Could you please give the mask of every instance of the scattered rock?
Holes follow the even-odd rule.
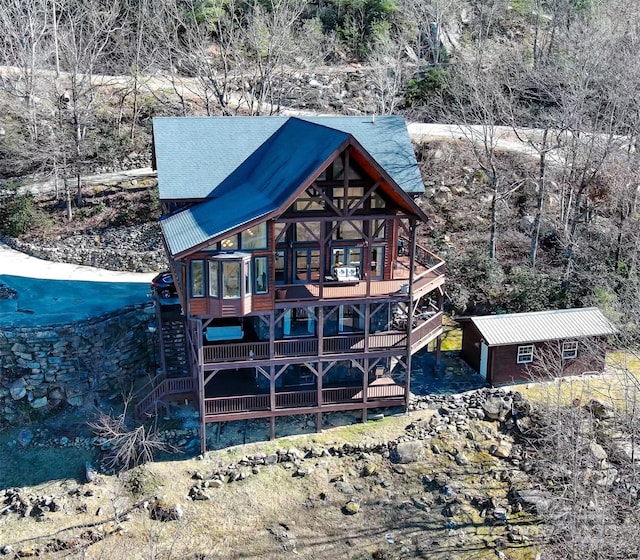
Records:
[[[347,502],[348,503],[343,506],[343,513],[346,515],[353,515],[359,512],[360,510],[360,506],[359,502],[353,501],[354,500]]]
[[[171,504],[163,498],[156,498],[150,505],[150,517],[155,520],[165,522],[179,520],[183,517],[183,512],[182,507],[178,504]]]
[[[596,399],[591,399],[585,408],[592,413],[595,418],[602,420],[608,420],[614,418],[614,411],[613,407],[600,401]]]
[[[489,449],[489,453],[494,456],[501,458],[506,459],[510,457],[512,453],[513,445],[507,441],[502,440],[497,444],[492,444]]]

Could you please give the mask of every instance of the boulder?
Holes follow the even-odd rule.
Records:
[[[489,397],[482,405],[486,418],[492,420],[503,421],[511,415],[511,402],[499,397]]]
[[[594,441],[593,440],[590,444],[589,448],[592,455],[598,462],[607,461],[608,457],[606,452],[601,445]]]
[[[586,409],[593,414],[594,417],[601,420],[606,420],[614,418],[614,408],[610,405],[602,402],[596,399],[592,399],[586,406]]]
[[[422,460],[425,457],[423,443],[418,441],[399,442],[396,448],[394,456],[395,462],[403,464],[412,463]]]
[[[42,408],[48,405],[48,400],[46,396],[42,396],[44,397],[37,398],[32,401],[31,400],[30,406],[35,409]]]
[[[9,389],[11,396],[14,400],[19,400],[23,398],[27,394],[26,387],[26,382],[24,378],[20,378],[12,383]]]
[[[549,498],[542,490],[531,488],[524,488],[522,489],[513,489],[513,496],[516,501],[520,503],[525,510],[533,513],[544,514],[549,510],[550,504]]]
[[[501,441],[496,444],[492,444],[489,449],[490,454],[496,457],[506,459],[510,457],[512,452],[513,445],[506,441]]]
[[[150,506],[150,517],[155,520],[164,522],[171,521],[180,520],[183,515],[182,507],[178,504],[171,504],[161,497],[153,501]]]

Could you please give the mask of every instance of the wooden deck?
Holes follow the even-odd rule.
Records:
[[[286,359],[292,356],[319,356],[319,341],[317,337],[304,337],[274,341],[273,346],[273,355],[270,355],[270,343],[267,341],[231,343],[227,344],[209,344],[202,348],[202,364],[208,365],[229,362],[252,362],[260,360],[271,360]],[[389,351],[407,346],[406,331],[386,331],[388,332],[370,334],[366,340],[363,333],[353,333],[344,335],[323,337],[322,355],[337,355],[355,353]],[[411,334],[411,348],[414,353],[442,333],[442,312],[418,322]]]
[[[368,408],[378,408],[394,406],[403,406],[405,402],[405,388],[389,379],[375,380],[369,387],[348,387],[324,388],[320,393],[316,390],[305,390],[281,392],[275,392],[275,401],[272,406],[269,394],[261,394],[211,398],[205,398],[205,417],[207,422],[215,422],[242,419],[278,416]]]
[[[363,279],[359,281],[342,283],[333,281],[282,285],[277,286],[277,292],[276,303],[284,303],[293,301],[316,300],[380,298],[387,298],[395,296],[406,297],[409,291],[409,283],[411,276],[409,257],[405,255],[397,257],[392,272],[392,278],[388,280],[371,280]],[[445,265],[444,261],[424,248],[418,245],[416,249],[416,257],[413,272],[413,288],[414,300],[444,284],[445,278]]]

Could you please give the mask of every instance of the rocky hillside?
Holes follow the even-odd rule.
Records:
[[[511,559],[564,558],[569,549],[582,558],[590,557],[595,547],[607,558],[629,558],[633,540],[619,539],[620,531],[633,533],[634,522],[620,528],[615,520],[633,515],[636,495],[626,490],[634,458],[627,453],[631,439],[620,440],[620,413],[596,401],[550,411],[526,401],[520,393],[486,390],[449,397],[423,397],[414,401],[411,417],[396,417],[312,435],[225,449],[195,460],[155,463],[114,476],[99,475],[92,483],[55,482],[32,488],[13,488],[0,491],[0,550],[6,557],[99,558],[108,551],[111,558],[282,558],[290,555],[305,558],[397,559],[401,558],[466,559]],[[564,417],[560,439],[548,425],[552,417]],[[185,435],[171,430],[163,433],[175,443]],[[48,444],[73,447],[74,442],[57,440]],[[598,543],[587,537],[599,526]],[[581,522],[568,527],[567,516]],[[566,501],[567,491],[573,492],[573,501]],[[93,444],[109,450],[99,439]],[[12,442],[15,450],[26,443]],[[36,440],[25,445],[44,445]],[[567,411],[576,421],[567,421]],[[581,424],[580,434],[572,428]]]

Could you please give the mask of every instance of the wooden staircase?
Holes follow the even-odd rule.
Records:
[[[135,416],[140,420],[156,415],[158,408],[167,407],[169,402],[185,399],[193,399],[196,390],[194,382],[190,375],[187,360],[184,316],[180,312],[180,307],[176,305],[162,305],[156,298],[156,316],[158,324],[158,350],[160,357],[160,373],[136,393],[139,397],[135,409]]]

